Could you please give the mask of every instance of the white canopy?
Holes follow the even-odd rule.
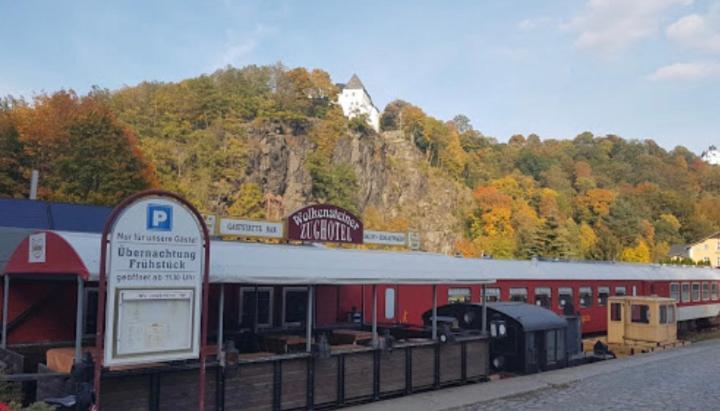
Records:
[[[338,249],[315,246],[276,245],[222,241],[211,241],[210,282],[217,283],[281,284],[313,285],[328,284],[380,284],[493,283],[494,279],[478,272],[479,267],[471,264],[469,260],[428,253],[392,252]],[[95,281],[99,278],[101,234],[54,231],[59,236],[73,248],[88,271],[90,281]]]
[[[720,271],[712,268],[663,265],[598,262],[569,262],[498,260],[457,258],[439,254],[416,252],[394,252],[327,248],[320,246],[271,245],[267,244],[220,241],[212,241],[211,248],[210,281],[214,283],[295,284],[444,284],[462,283],[471,284],[493,283],[496,279],[519,280],[628,280],[653,281],[720,280]],[[99,276],[100,254],[100,234],[54,231],[73,248],[88,271],[90,281],[96,281]]]

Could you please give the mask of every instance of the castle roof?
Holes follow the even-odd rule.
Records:
[[[349,89],[365,89],[363,84],[356,74],[353,74],[351,78],[344,88]]]

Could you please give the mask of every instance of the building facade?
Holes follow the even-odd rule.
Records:
[[[688,257],[697,263],[700,262],[705,262],[714,267],[720,267],[720,231],[697,242],[687,245]]]
[[[353,118],[360,115],[366,115],[368,123],[377,133],[379,131],[380,113],[376,106],[373,104],[372,99],[357,75],[353,74],[348,83],[341,86],[342,91],[338,96],[338,102],[342,107],[344,115],[349,118]]]
[[[720,165],[720,151],[712,144],[708,149],[701,154],[702,160],[712,165]]]

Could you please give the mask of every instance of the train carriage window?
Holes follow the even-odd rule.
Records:
[[[610,293],[610,288],[606,286],[602,286],[598,287],[598,305],[601,306],[605,306],[607,305],[607,301]]]
[[[387,288],[385,291],[385,318],[390,320],[395,318],[395,288]]]
[[[625,296],[626,294],[626,287],[622,286],[619,286],[615,287],[615,295],[618,296]]]
[[[676,301],[680,301],[680,288],[678,283],[671,283],[670,286],[670,298],[672,298],[676,300]]]
[[[256,300],[255,287],[241,287],[240,292],[240,299],[239,304],[240,310],[239,317],[241,325],[247,327],[252,327],[255,320],[255,308],[257,305],[257,327],[268,327],[272,325],[272,311],[273,291],[272,287],[257,287],[257,302]]]
[[[682,302],[689,302],[690,300],[690,284],[688,283],[682,283],[681,287],[682,293]]]
[[[545,308],[550,309],[551,305],[551,287],[535,287],[535,305],[541,306]]]
[[[97,324],[96,320],[97,316],[98,300],[98,287],[85,288],[85,302],[83,307],[84,313],[84,335],[95,335],[97,331]]]
[[[618,303],[611,303],[611,321],[622,321],[622,304]]]
[[[546,339],[547,363],[553,363],[557,361],[556,344],[556,340],[558,332],[555,330],[548,330],[545,335]]]
[[[521,287],[514,287],[509,289],[510,300],[516,302],[522,302],[527,303],[528,299],[528,292],[527,288]]]
[[[493,287],[491,288],[486,288],[485,291],[485,301],[488,302],[497,302],[501,300],[500,297],[500,289],[498,288]]]
[[[701,294],[699,293],[701,292],[700,283],[692,283],[692,301],[700,301]]]
[[[631,307],[631,321],[634,323],[645,323],[645,324],[649,323],[649,306],[642,304],[632,304]]]
[[[668,306],[666,305],[660,305],[659,308],[659,323],[662,324],[666,324],[668,321],[668,315],[667,310]]]
[[[283,326],[298,326],[306,321],[307,313],[307,287],[287,287],[283,289],[284,296],[283,303]]]
[[[702,300],[709,300],[710,298],[710,286],[708,282],[703,282],[702,285]]]
[[[471,288],[448,288],[448,304],[459,303],[471,303]]]
[[[560,287],[558,290],[558,298],[559,308],[563,308],[564,306],[568,304],[572,304],[573,299],[572,292],[572,288],[566,287]]]
[[[592,292],[592,288],[590,287],[580,287],[579,290],[579,298],[580,298],[579,302],[581,307],[585,307],[585,308],[593,306],[592,305],[592,298],[593,300]]]
[[[711,285],[711,296],[712,300],[718,300],[719,296],[718,287],[718,283],[714,282]]]

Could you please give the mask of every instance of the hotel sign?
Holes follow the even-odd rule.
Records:
[[[331,205],[320,204],[308,206],[292,213],[287,219],[287,240],[315,242],[331,242],[357,244],[363,244],[363,225],[361,220],[347,210]]]

